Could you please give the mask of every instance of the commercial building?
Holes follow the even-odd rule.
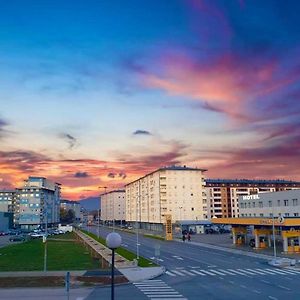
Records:
[[[136,180],[130,183],[125,186],[126,194],[126,221],[129,222],[139,224],[139,227],[148,229],[161,231],[166,220],[166,215],[171,215],[172,223],[191,220],[194,221],[207,219],[207,207],[205,191],[205,180],[204,175],[205,169],[194,168],[183,166],[172,166],[168,167],[163,167]]]
[[[240,217],[277,217],[281,216],[286,217],[300,217],[300,189],[294,189],[296,190],[283,191],[279,192],[267,193],[245,196],[240,197],[239,201],[240,205]]]
[[[50,226],[59,223],[60,201],[60,184],[51,181],[43,177],[29,177],[24,183],[23,187],[18,189],[17,190],[16,204],[14,220],[15,224],[20,227],[26,229],[32,229],[40,226],[44,227],[47,223]]]
[[[79,202],[78,202],[64,199],[60,201],[60,208],[66,210],[66,211],[71,210],[74,212],[75,216],[75,221],[80,222],[81,218],[81,206]]]
[[[300,253],[300,189],[294,190],[266,193],[244,196],[239,199],[240,203],[240,218],[220,218],[212,219],[213,223],[218,224],[230,224],[232,228],[233,244],[243,244],[248,242],[250,238],[254,237],[254,244],[256,249],[271,247],[274,242],[272,236],[275,235],[276,244],[280,251],[287,253]]]
[[[105,222],[110,221],[117,222],[121,222],[125,220],[125,190],[115,190],[102,194],[101,195],[101,220]]]
[[[14,212],[16,196],[16,190],[0,190],[0,212]]]
[[[295,189],[300,188],[300,182],[280,180],[258,180],[236,179],[206,179],[206,190],[208,205],[208,218],[222,218],[239,217],[240,213],[239,202],[239,197],[261,193],[272,192]]]

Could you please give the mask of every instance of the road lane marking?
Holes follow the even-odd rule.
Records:
[[[269,299],[274,300],[278,300],[278,298],[272,296],[268,296]]]
[[[274,272],[281,275],[284,275],[289,274],[280,270],[270,269],[268,267],[267,271],[268,270],[272,272]]]
[[[268,284],[270,284],[270,282],[266,280],[261,280],[261,282]]]
[[[216,276],[216,274],[212,273],[209,271],[203,270],[199,270],[202,272],[212,276]]]
[[[258,275],[266,275],[266,274],[256,270],[250,269],[246,269],[257,274]]]
[[[186,276],[186,275],[181,273],[181,272],[174,270],[172,270],[172,272],[181,276]]]
[[[265,269],[255,269],[257,270],[261,272],[262,272],[272,275],[277,275],[275,273],[268,271]]]
[[[177,276],[169,271],[166,271],[165,273],[170,276],[176,277]]]
[[[260,291],[253,289],[255,290],[251,290],[255,293],[260,294],[262,293]]]
[[[227,270],[221,269],[220,269],[222,272],[230,275],[236,276],[237,274],[231,272]]]
[[[279,287],[283,289],[291,291],[289,290],[292,290],[286,287],[281,285],[276,285]]]
[[[210,272],[213,272],[219,275],[224,276],[225,274],[219,271],[215,270],[210,270]]]
[[[195,276],[196,276],[196,275],[186,270],[182,270],[180,271],[188,275]]]
[[[256,275],[251,272],[243,269],[236,269],[239,271],[245,273],[249,275],[253,275],[251,276]]]
[[[247,276],[247,275],[236,270],[231,269],[227,269],[230,271],[236,273],[240,275]]]
[[[207,276],[199,271],[195,270],[191,270],[191,272],[193,272],[197,274],[203,276]]]

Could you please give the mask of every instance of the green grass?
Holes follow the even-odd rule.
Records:
[[[82,270],[95,269],[101,267],[98,261],[91,258],[91,257],[85,248],[81,244],[73,242],[47,240],[47,270]],[[18,244],[6,246],[0,249],[0,271],[42,271],[44,264],[44,245],[41,239],[37,239]],[[74,238],[74,234],[72,234],[72,238]]]
[[[136,258],[136,254],[124,248],[120,247],[116,249],[116,253],[117,253],[123,257],[130,261],[132,261]],[[140,256],[138,262],[138,266],[143,267],[151,267],[156,266],[156,264],[149,260],[145,258]],[[106,246],[106,242],[104,238],[100,237],[99,238],[94,234],[84,230],[80,230],[83,232],[88,235],[94,239],[98,241],[105,246]]]
[[[75,234],[72,232],[68,232],[64,234],[56,235],[48,236],[48,240],[55,239],[63,239],[70,240],[75,239]]]

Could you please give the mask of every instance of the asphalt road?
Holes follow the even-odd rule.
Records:
[[[139,239],[140,244],[139,249],[140,255],[153,260],[155,253],[155,249],[159,244],[160,249],[159,264],[165,266],[167,270],[165,274],[154,280],[145,282],[116,287],[116,299],[188,299],[192,300],[205,299],[264,299],[300,299],[300,291],[297,287],[300,277],[300,272],[288,270],[283,270],[269,266],[265,260],[257,258],[222,251],[214,249],[209,249],[190,244],[187,242],[161,241],[140,236]],[[134,252],[136,251],[136,235],[123,232],[118,232],[121,234],[124,247]],[[98,288],[93,291],[87,299],[89,300],[98,299],[109,299],[109,288]],[[103,238],[111,231],[107,228],[101,226],[100,230],[100,234]],[[97,227],[89,227],[90,231],[97,233]]]

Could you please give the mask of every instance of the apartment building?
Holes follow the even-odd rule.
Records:
[[[16,197],[16,190],[0,190],[0,212],[10,212],[10,213],[14,212],[15,203]]]
[[[259,194],[247,196],[243,196],[239,197],[240,211],[240,217],[277,217],[281,216],[286,217],[300,217],[300,189],[291,190],[276,192]]]
[[[44,227],[46,223],[50,226],[59,223],[60,201],[60,184],[51,181],[43,177],[29,177],[24,183],[22,187],[17,189],[16,204],[14,219],[14,223],[18,226],[25,229],[32,229],[40,226]]]
[[[171,166],[169,167],[163,167],[136,180],[130,183],[125,186],[126,196],[126,221],[139,224],[139,227],[155,230],[162,230],[166,214],[170,214],[172,218],[173,223],[185,220],[193,221],[207,219],[207,207],[205,191],[205,180],[204,175],[205,169],[194,168],[183,166]]]
[[[66,211],[71,210],[74,212],[75,216],[75,221],[80,221],[81,217],[81,206],[79,202],[78,202],[64,199],[60,201],[60,208],[66,210]]]
[[[206,191],[208,206],[208,219],[224,217],[222,218],[239,217],[240,213],[239,202],[239,197],[263,193],[280,191],[300,188],[300,182],[280,180],[258,180],[236,179],[206,179]]]
[[[124,221],[125,219],[125,190],[115,190],[108,192],[101,195],[101,220],[104,221]]]

